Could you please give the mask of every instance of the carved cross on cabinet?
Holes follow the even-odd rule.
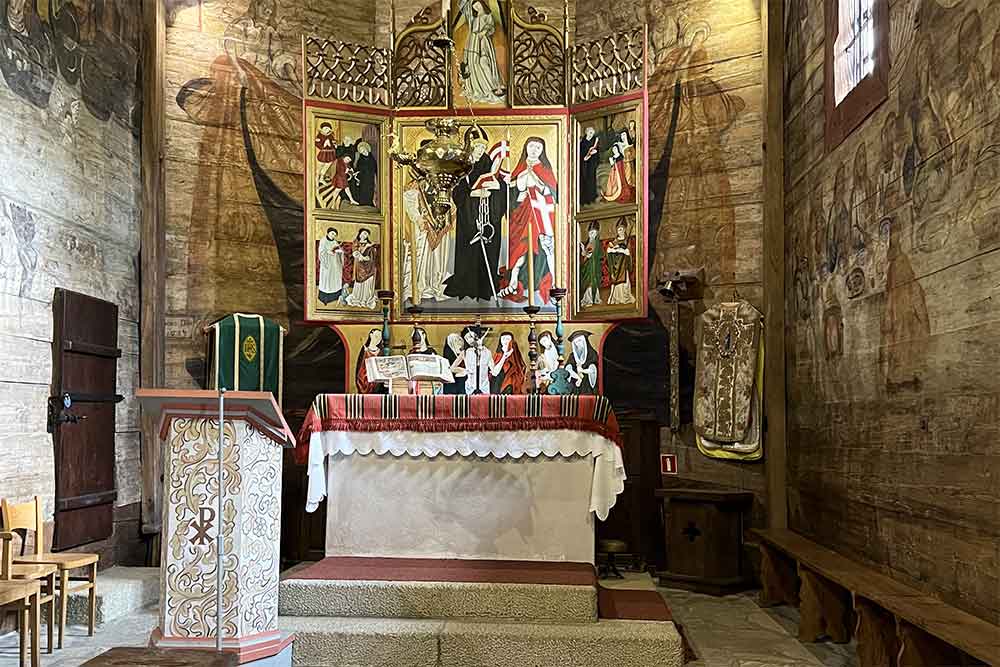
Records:
[[[693,521],[688,521],[686,528],[681,532],[687,537],[689,541],[693,543],[697,537],[699,537],[702,533],[702,532]]]

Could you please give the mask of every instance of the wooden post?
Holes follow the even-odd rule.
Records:
[[[785,366],[784,185],[784,164],[783,141],[784,117],[783,101],[784,83],[784,33],[783,2],[779,0],[765,0],[762,11],[763,37],[765,131],[764,160],[763,265],[765,360],[764,380],[765,468],[768,505],[768,526],[772,529],[787,529],[786,468],[786,401]]]
[[[142,0],[142,77],[143,99],[141,138],[141,169],[142,191],[141,197],[140,268],[141,274],[140,297],[140,387],[163,387],[165,381],[165,213],[165,200],[163,158],[164,128],[164,65],[166,18],[163,0]],[[159,534],[162,520],[162,456],[156,424],[144,414],[141,421],[142,487],[142,529],[145,534]]]

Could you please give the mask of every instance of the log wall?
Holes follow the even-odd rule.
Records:
[[[788,411],[788,495],[790,528],[995,623],[1000,619],[997,540],[1000,535],[1000,503],[996,491],[1000,465],[1000,343],[997,338],[1000,273],[1000,5],[989,0],[893,0],[890,4],[890,97],[835,150],[824,151],[823,0],[796,0],[786,3],[786,280]]]

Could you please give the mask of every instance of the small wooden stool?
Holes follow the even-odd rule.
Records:
[[[220,653],[210,650],[178,649],[132,648],[117,647],[110,650],[84,663],[82,667],[144,667],[148,666],[165,667],[234,667],[239,664],[236,653]]]
[[[599,578],[608,578],[613,577],[619,579],[624,579],[624,577],[617,568],[616,561],[616,554],[627,553],[627,543],[623,541],[614,539],[603,539],[598,541],[598,552],[606,555],[606,560],[599,570]]]

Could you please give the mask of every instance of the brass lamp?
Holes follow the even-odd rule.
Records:
[[[390,149],[390,157],[398,164],[410,167],[427,201],[435,229],[441,229],[446,225],[453,206],[451,194],[459,179],[470,173],[475,163],[472,145],[472,133],[467,132],[464,142],[459,137],[460,124],[454,117],[428,119],[425,123],[426,129],[434,134],[434,138],[424,143],[413,153],[402,152],[396,142]]]

